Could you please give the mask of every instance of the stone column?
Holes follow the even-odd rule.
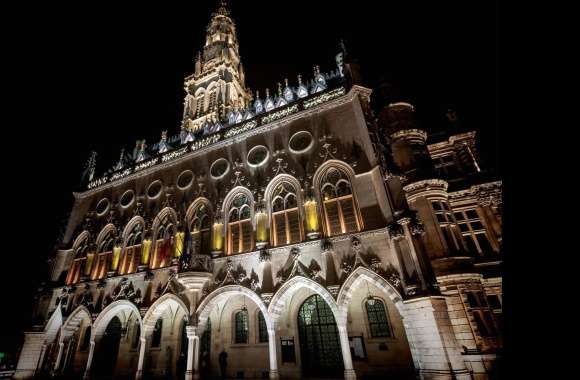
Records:
[[[54,367],[54,372],[58,371],[62,357],[63,352],[64,348],[64,343],[62,340],[59,344],[58,352]]]
[[[91,366],[94,354],[95,346],[95,341],[91,340],[90,344],[89,351],[86,368],[84,374],[84,379],[86,379],[90,378],[90,376]]]
[[[337,324],[338,328],[339,335],[342,353],[344,366],[344,380],[356,380],[356,374],[353,367],[352,358],[350,348],[346,323],[346,322]]]
[[[421,281],[421,286],[423,290],[427,289],[427,284],[423,270],[423,266],[417,253],[411,233],[409,227],[411,220],[410,218],[403,218],[399,220],[399,222],[403,229],[405,238],[409,247],[410,253],[411,258],[414,264],[414,268],[418,276],[419,281]]]
[[[195,335],[194,334],[193,340],[194,344],[193,359],[193,379],[200,379],[199,364],[199,349],[200,341],[199,336]]]
[[[138,368],[136,374],[136,380],[138,380],[142,379],[143,373],[143,369],[145,357],[146,347],[147,343],[147,339],[145,336],[141,336],[140,339],[139,357],[138,364]]]
[[[275,329],[268,329],[268,338],[269,352],[270,368],[269,379],[279,379],[279,376],[277,362],[277,353],[276,336]]]
[[[194,339],[196,327],[192,326],[186,326],[186,331],[188,342],[187,365],[187,367],[185,376],[185,380],[189,380],[193,379],[193,368],[194,346],[195,342]]]

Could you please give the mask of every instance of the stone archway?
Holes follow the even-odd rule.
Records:
[[[90,341],[91,332],[93,323],[90,311],[84,306],[79,306],[73,311],[65,321],[61,329],[59,340],[59,356],[55,364],[55,372],[61,372],[70,375],[81,375],[84,370],[88,356],[88,352],[89,344],[82,344]]]
[[[100,355],[99,350],[106,349],[110,349],[99,344],[113,319],[116,318],[121,325],[120,329],[121,335],[125,335],[130,325],[136,322],[142,331],[142,319],[138,308],[132,302],[125,300],[120,300],[112,303],[105,308],[101,312],[95,320],[93,324],[88,360],[85,372],[85,376],[90,376],[93,367],[93,363],[98,355]],[[123,351],[118,353],[118,359],[122,356],[124,361],[123,365],[117,366],[123,369],[124,373],[122,374],[127,376],[133,372],[132,366],[128,365],[133,354],[128,352],[128,347],[123,347]]]
[[[283,284],[274,295],[269,306],[269,311],[274,325],[278,326],[282,318],[283,313],[287,311],[293,320],[295,310],[289,310],[292,299],[294,295],[301,291],[308,290],[312,293],[319,296],[326,304],[332,312],[337,326],[340,342],[340,346],[344,368],[344,379],[356,379],[356,375],[353,368],[351,355],[346,326],[346,315],[338,306],[332,294],[324,287],[320,284],[310,279],[300,276],[295,276]],[[292,309],[297,309],[293,305]]]
[[[185,360],[187,355],[182,349],[182,336],[184,329],[189,323],[189,308],[182,299],[173,294],[168,293],[156,300],[147,311],[143,319],[143,327],[140,339],[139,365],[137,370],[139,378],[146,372],[155,377],[172,378],[178,376],[176,367],[186,364],[179,361],[180,357]],[[153,344],[155,344],[155,350],[151,350]],[[144,357],[148,358],[146,363]]]
[[[264,374],[259,372],[262,365],[257,362],[248,362],[247,358],[241,357],[237,358],[230,356],[232,352],[236,355],[243,353],[242,347],[246,346],[258,351],[264,349],[255,345],[255,340],[249,338],[247,346],[235,344],[233,337],[235,326],[235,312],[243,311],[247,313],[251,328],[256,324],[251,321],[258,311],[262,313],[268,333],[268,346],[266,352],[269,359],[265,364],[267,371],[269,365],[269,379],[278,379],[275,331],[268,309],[262,299],[253,291],[242,286],[234,285],[229,285],[217,289],[204,298],[198,308],[196,313],[198,320],[196,331],[197,340],[204,333],[209,321],[216,333],[212,333],[212,339],[218,339],[219,344],[228,355],[228,367],[239,366],[238,362],[245,362],[246,370],[252,372],[249,376],[260,377]],[[213,352],[211,361],[217,363],[220,352]],[[198,358],[199,352],[195,352],[195,359],[195,372],[198,372]]]
[[[470,376],[461,357],[459,348],[449,318],[445,298],[441,296],[428,296],[403,301],[400,295],[389,282],[379,275],[364,267],[358,267],[348,277],[341,288],[337,298],[338,308],[347,315],[349,305],[354,293],[365,281],[372,285],[390,299],[400,315],[414,366],[416,372],[422,377],[431,377],[435,373],[440,374],[440,378],[469,379]]]

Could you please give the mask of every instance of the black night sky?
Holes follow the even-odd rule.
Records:
[[[91,150],[97,150],[97,174],[109,168],[118,157],[121,147],[133,149],[136,139],[146,138],[149,145],[158,142],[162,129],[177,134],[183,110],[183,78],[193,72],[195,54],[203,45],[205,30],[217,0],[189,0],[158,2],[76,2],[72,4],[50,1],[23,9],[2,11],[10,53],[5,55],[9,68],[3,71],[3,87],[9,90],[9,102],[2,119],[4,162],[3,200],[5,205],[4,246],[1,276],[3,322],[0,326],[0,351],[13,351],[21,345],[22,331],[28,326],[33,293],[46,274],[45,261],[55,243],[61,225],[72,204],[72,192],[78,184],[82,170]],[[276,83],[286,77],[295,84],[298,72],[310,80],[313,64],[319,64],[323,72],[335,68],[334,58],[340,38],[344,38],[348,52],[357,57],[362,67],[365,85],[374,89],[380,77],[387,79],[397,91],[395,100],[411,101],[415,105],[424,128],[435,131],[444,124],[444,114],[449,106],[456,110],[463,127],[479,131],[484,165],[499,168],[499,11],[496,2],[443,1],[433,2],[412,0],[404,1],[269,1],[229,0],[235,22],[248,85],[253,90],[276,89]]]

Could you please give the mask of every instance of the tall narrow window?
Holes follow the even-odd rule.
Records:
[[[259,340],[258,338],[259,343],[269,342],[268,341],[268,334],[266,322],[262,312],[260,311],[258,314],[258,322]]]
[[[108,234],[99,245],[98,249],[92,276],[91,277],[92,280],[97,279],[101,279],[106,277],[108,269],[110,266],[112,258],[112,252],[114,244],[114,236],[112,232],[109,232]]]
[[[162,333],[162,326],[163,328],[162,318],[159,318],[156,323],[152,336],[152,341],[151,346],[156,348],[160,347],[161,343]]]
[[[136,320],[134,324],[134,331],[132,343],[131,345],[132,349],[137,349],[139,345],[140,340],[140,336],[141,332],[139,321]]]
[[[245,194],[238,194],[235,198],[229,210],[228,225],[228,250],[229,254],[235,254],[250,251],[253,247],[253,227],[251,219],[251,202]]]
[[[369,325],[371,337],[375,338],[384,337],[391,337],[391,332],[387,317],[384,303],[380,299],[374,298],[366,301],[365,303]]]
[[[127,239],[124,253],[122,261],[120,268],[120,274],[126,274],[133,273],[136,271],[140,261],[141,255],[142,235],[143,231],[143,227],[141,224],[137,224],[133,229],[129,235]]]
[[[272,220],[272,234],[273,246],[277,246],[296,243],[302,241],[302,225],[300,219],[299,206],[297,200],[296,189],[288,183],[281,183],[273,191],[271,208],[272,212],[271,218]]]
[[[217,98],[217,90],[213,90],[215,91],[212,91],[209,97],[208,108],[208,112],[216,110]]]
[[[91,333],[91,327],[90,325],[85,328],[83,339],[79,348],[80,351],[85,351],[89,348]]]
[[[204,106],[203,108],[204,103],[204,99],[203,94],[202,96],[198,96],[196,99],[196,105],[195,114],[194,118],[198,118],[203,115],[204,110]]]
[[[460,252],[463,248],[463,243],[461,237],[454,226],[455,220],[447,201],[432,201],[431,204],[448,247],[451,252]]]
[[[248,334],[249,328],[248,319],[248,315],[247,311],[240,311],[235,314],[235,343],[248,343]]]
[[[165,220],[162,225],[158,230],[157,235],[155,246],[155,250],[153,255],[153,259],[151,263],[151,268],[155,269],[164,267],[169,265],[170,263],[173,252],[173,247],[175,232],[175,226],[170,220]]]
[[[87,256],[86,258],[88,247],[86,239],[85,242],[76,249],[74,260],[69,270],[66,281],[67,285],[78,283],[83,275],[85,275],[85,270],[87,265],[89,265],[87,262]]]
[[[195,210],[190,229],[192,238],[193,252],[195,254],[209,254],[211,250],[211,240],[210,236],[211,226],[211,217],[208,208],[204,203]]]
[[[331,167],[324,175],[322,181],[321,194],[323,201],[323,205],[327,230],[327,234],[331,236],[358,231],[362,229],[358,218],[357,211],[350,183],[346,174],[340,170]]]

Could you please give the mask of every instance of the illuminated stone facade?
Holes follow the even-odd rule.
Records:
[[[233,378],[303,378],[490,379],[501,343],[501,182],[483,177],[473,133],[451,136],[444,141],[431,143],[427,132],[416,128],[413,106],[405,103],[388,104],[376,116],[369,106],[371,91],[358,83],[356,70],[343,50],[337,57],[337,66],[324,74],[315,66],[313,80],[280,86],[278,93],[252,99],[245,87],[233,20],[223,2],[209,24],[206,44],[195,64],[195,73],[186,79],[185,117],[178,136],[164,134],[152,148],[139,141],[133,155],[122,157],[111,171],[95,177],[95,156],[88,162],[84,189],[77,194],[60,250],[50,258],[51,279],[36,297],[35,324],[26,334],[15,378],[46,376],[78,378],[211,378],[221,376],[223,351],[227,353],[226,376]]]

